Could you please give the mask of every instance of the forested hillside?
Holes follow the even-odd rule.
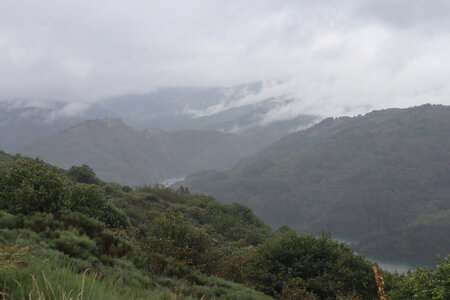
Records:
[[[1,292],[11,298],[30,293],[32,298],[42,295],[49,297],[56,292],[62,298],[74,293],[90,299],[109,297],[113,299],[197,298],[220,299],[267,299],[283,295],[288,284],[293,288],[290,293],[303,293],[311,295],[332,295],[349,292],[373,296],[375,291],[369,262],[358,256],[352,254],[349,248],[323,237],[319,239],[309,236],[298,235],[294,232],[273,235],[268,227],[247,208],[239,204],[223,205],[211,197],[191,194],[184,188],[174,191],[161,187],[143,187],[133,192],[129,187],[100,181],[88,166],[74,167],[67,171],[59,170],[40,161],[15,157],[1,153],[0,211]],[[330,263],[336,267],[335,277],[340,283],[332,290],[306,282],[290,282],[289,277],[281,278],[274,287],[266,286],[261,275],[268,276],[273,270],[268,269],[266,275],[259,270],[260,264],[253,264],[253,259],[264,259],[259,257],[260,247],[272,247],[275,239],[287,239],[317,247],[326,246],[341,254],[335,258],[325,247],[321,255],[330,255]],[[354,260],[352,272],[365,274],[363,278],[355,276],[341,279],[339,265]],[[308,260],[317,260],[317,268],[313,276],[318,280],[326,271],[315,256],[319,254],[314,251]],[[266,293],[265,295],[238,284],[243,283]],[[211,275],[219,276],[226,279],[220,279]]]
[[[117,118],[108,118],[100,120],[91,120],[49,137],[37,141],[21,148],[19,152],[29,156],[38,157],[48,162],[64,168],[68,168],[73,165],[87,164],[93,168],[101,179],[132,185],[142,185],[159,182],[164,179],[183,176],[190,173],[210,168],[224,169],[244,157],[253,153],[260,148],[259,142],[255,139],[209,130],[185,130],[169,133],[165,133],[157,129],[137,131],[127,125]]]
[[[437,254],[446,255],[450,252],[450,155],[450,106],[425,105],[407,109],[391,109],[379,111],[356,117],[329,118],[310,128],[287,136],[258,154],[243,160],[227,172],[205,171],[188,177],[185,183],[193,191],[211,194],[226,203],[237,201],[254,209],[257,215],[273,225],[287,224],[309,231],[329,230],[333,233],[352,234],[365,237],[359,245],[366,252],[417,257],[433,257]]]
[[[58,169],[38,160],[13,156],[0,152],[0,293],[7,299],[18,299],[26,295],[30,299],[67,299],[75,296],[79,299],[339,299],[378,299],[377,290],[370,262],[346,245],[332,240],[328,234],[316,236],[295,231],[285,226],[274,232],[248,208],[240,204],[224,205],[210,196],[191,194],[184,186],[175,191],[161,186],[148,186],[133,190],[129,187],[100,181],[89,166],[73,166],[68,170]],[[448,259],[439,263],[436,270],[425,268],[406,275],[383,273],[386,279],[386,289],[391,300],[406,299],[412,295],[446,297],[450,292],[446,284],[449,274]]]

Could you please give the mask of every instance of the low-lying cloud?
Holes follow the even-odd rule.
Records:
[[[450,76],[450,7],[448,1],[367,0],[319,1],[223,1],[200,0],[194,1],[109,1],[7,0],[2,2],[0,12],[0,101],[18,100],[40,104],[55,101],[67,102],[66,114],[75,114],[88,104],[103,98],[122,94],[148,92],[162,86],[227,86],[261,80],[265,82],[262,90],[257,93],[248,93],[200,111],[187,111],[194,116],[212,115],[227,109],[260,102],[271,98],[275,101],[294,100],[278,106],[265,115],[265,122],[292,117],[299,113],[311,113],[325,116],[363,113],[369,110],[387,107],[405,107],[428,102],[450,104],[450,90],[447,80]]]

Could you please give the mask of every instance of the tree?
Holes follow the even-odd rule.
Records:
[[[303,295],[307,300],[316,297],[320,299],[334,299],[340,296],[357,295],[362,299],[371,299],[376,297],[377,290],[372,271],[371,264],[362,257],[354,254],[349,246],[333,241],[329,235],[323,235],[318,238],[311,234],[301,234],[292,230],[286,230],[275,233],[264,242],[246,254],[239,272],[243,270],[248,274],[240,275],[246,283],[267,294],[278,298],[293,299],[299,295]]]
[[[93,184],[99,184],[100,182],[92,168],[85,164],[84,164],[80,166],[73,166],[69,169],[67,173],[69,177],[75,181],[80,183]]]
[[[0,185],[0,209],[4,209],[11,213],[15,214],[19,213],[28,214],[35,212],[50,212],[55,213],[65,206],[67,191],[64,180],[59,174],[58,169],[50,166],[36,159],[32,161],[21,160],[14,165],[10,172],[4,175]]]

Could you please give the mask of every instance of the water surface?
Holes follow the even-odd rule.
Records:
[[[174,184],[178,182],[182,181],[186,178],[184,177],[175,177],[171,178],[165,179],[159,183],[165,187],[169,187]]]
[[[392,272],[406,273],[409,270],[414,270],[416,267],[421,266],[435,267],[437,262],[434,260],[417,259],[401,257],[396,256],[380,255],[376,255],[370,254],[360,253],[373,262],[377,262],[380,267],[385,270]],[[356,245],[363,236],[352,235],[348,235],[332,234],[332,239],[351,245],[349,246]]]

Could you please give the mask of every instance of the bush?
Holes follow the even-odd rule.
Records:
[[[414,271],[410,271],[405,275],[400,275],[396,274],[392,276],[387,276],[385,280],[390,289],[387,294],[388,298],[393,300],[410,299],[418,300],[425,299],[441,300],[446,299],[450,299],[450,254],[445,260],[438,263],[435,270],[427,267],[419,267]]]
[[[80,212],[87,215],[98,219],[104,222],[111,227],[118,228],[126,228],[130,225],[128,217],[120,210],[107,200],[104,194],[97,186],[93,185],[76,184],[70,188],[70,192],[69,209]]]
[[[249,249],[237,262],[242,266],[236,269],[236,273],[229,269],[228,278],[237,278],[241,280],[266,294],[280,298],[295,299],[295,295],[306,295],[309,300],[314,296],[321,299],[335,298],[340,295],[357,294],[363,299],[371,299],[376,297],[377,289],[372,270],[371,264],[362,257],[354,254],[350,247],[332,240],[328,234],[317,238],[313,235],[300,234],[294,231],[275,232],[272,237],[253,249]]]
[[[4,175],[0,188],[0,209],[4,209],[11,213],[16,214],[20,213],[26,215],[38,211],[55,213],[65,206],[65,201],[67,193],[66,187],[63,178],[60,176],[57,168],[49,166],[38,160],[28,161],[22,160],[15,164],[8,174]]]
[[[73,232],[69,231],[60,231],[58,238],[51,241],[50,244],[51,248],[56,249],[70,256],[76,257],[87,260],[91,256],[95,256],[96,243],[88,237],[86,235],[80,236]]]
[[[217,248],[214,247],[212,238],[202,229],[194,227],[187,222],[181,213],[176,213],[172,209],[161,215],[154,220],[147,238],[147,251],[164,254],[173,257],[177,260],[191,266],[193,266],[200,270],[210,273],[216,268],[219,255]]]
[[[80,183],[91,184],[99,184],[100,182],[92,168],[85,164],[84,164],[80,166],[73,166],[67,171],[67,175],[73,180]]]
[[[108,202],[102,209],[100,214],[99,215],[99,219],[104,222],[110,226],[114,228],[126,228],[130,227],[130,221],[128,217],[124,212],[113,205],[112,203]]]
[[[95,237],[105,230],[105,226],[104,223],[98,221],[83,214],[79,212],[73,212],[68,210],[61,212],[60,219],[63,225],[64,229],[69,230],[67,229],[73,228],[77,229],[81,234],[85,234],[91,238]]]
[[[22,216],[16,216],[3,211],[0,211],[0,228],[5,229],[3,228],[11,229],[18,228],[22,228],[24,223],[24,217]]]

